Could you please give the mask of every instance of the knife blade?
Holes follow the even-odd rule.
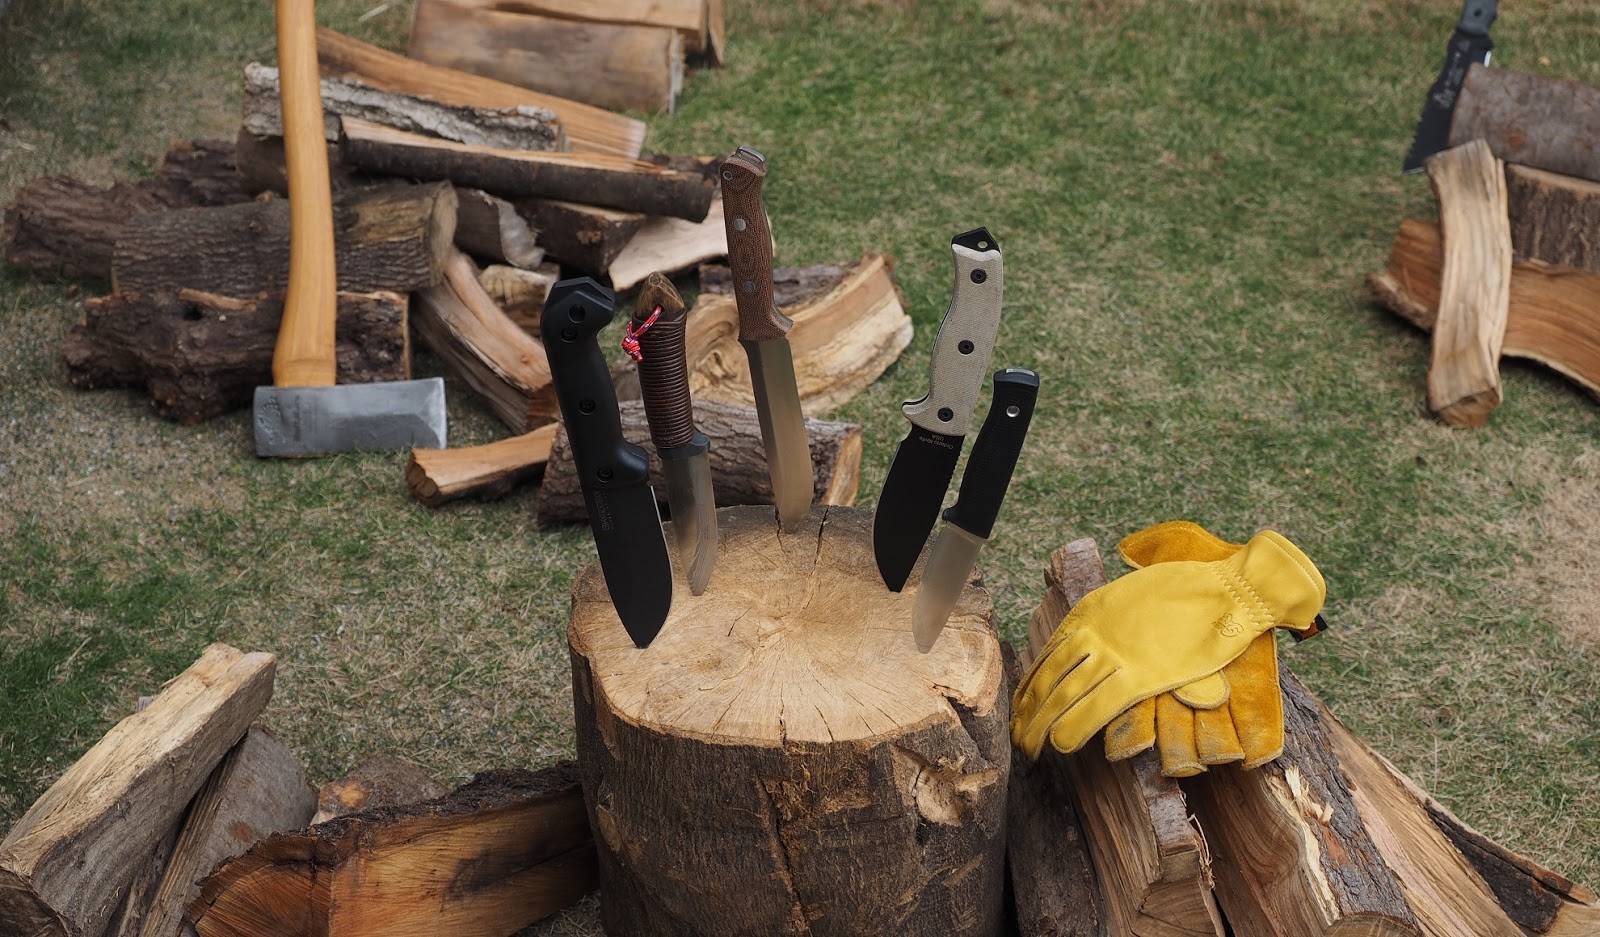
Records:
[[[686,312],[680,295],[668,277],[657,272],[649,274],[640,290],[623,348],[638,361],[641,391],[652,441],[661,460],[679,560],[694,595],[703,594],[715,563],[717,548],[717,519],[709,456],[710,440],[695,427],[685,357]]]
[[[765,158],[758,152],[742,145],[720,165],[729,260],[739,318],[739,341],[748,356],[757,412],[780,525],[792,532],[808,513],[814,492],[813,468],[802,414],[788,334],[794,323],[775,306],[772,294],[773,241],[761,191],[767,170]]]
[[[1494,45],[1487,32],[1497,15],[1496,0],[1465,0],[1463,11],[1447,48],[1444,64],[1427,96],[1412,144],[1402,167],[1402,173],[1413,173],[1421,170],[1427,158],[1447,148],[1453,113],[1469,66],[1475,62],[1487,65]]]
[[[901,591],[936,522],[971,423],[973,409],[989,367],[1002,313],[1003,261],[999,245],[985,227],[955,235],[951,243],[956,275],[951,301],[939,329],[931,355],[929,392],[920,399],[906,401],[900,409],[913,426],[899,447],[884,483],[874,516],[873,545],[880,576],[891,592]]]
[[[920,651],[930,651],[953,611],[982,547],[991,533],[1028,432],[1039,389],[1039,375],[1025,368],[1007,368],[994,374],[992,401],[962,476],[956,503],[942,514],[945,522],[931,552],[913,608],[913,633]]]
[[[621,622],[637,647],[646,648],[660,631],[672,604],[672,571],[655,497],[648,481],[648,457],[644,449],[625,440],[609,371],[597,340],[598,333],[613,319],[615,294],[592,279],[585,277],[558,281],[551,289],[541,315],[541,331],[563,420],[568,435],[605,581]]]

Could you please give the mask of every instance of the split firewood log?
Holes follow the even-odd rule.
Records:
[[[245,299],[285,290],[288,276],[289,217],[287,200],[275,199],[245,204],[149,213],[135,217],[122,228],[113,258],[112,279],[114,291],[148,293],[192,289]],[[409,291],[439,283],[456,224],[457,196],[449,184],[418,185],[391,183],[372,187],[342,190],[333,199],[338,289],[350,292]]]
[[[508,108],[463,107],[376,88],[352,77],[328,76],[320,79],[325,140],[336,143],[342,134],[342,117],[354,117],[392,128],[467,144],[510,149],[561,151],[567,148],[556,113],[546,108],[523,106]],[[250,62],[244,70],[243,130],[258,136],[281,137],[283,130],[278,68]]]
[[[177,144],[168,151],[153,178],[101,187],[63,176],[37,178],[23,185],[5,211],[4,255],[8,264],[36,276],[81,279],[110,283],[113,250],[124,225],[138,214],[171,209],[245,203],[251,198],[236,179],[234,145],[225,141],[201,140]]]
[[[697,57],[712,65],[720,65],[724,40],[723,7],[721,0],[581,0],[519,0],[512,8],[503,3],[498,6],[481,0],[469,0],[469,5],[479,9],[497,8],[582,23],[639,25],[674,29],[681,35],[685,54]]]
[[[1513,264],[1502,354],[1534,360],[1570,378],[1591,393],[1600,397],[1600,274],[1528,261],[1517,261]],[[1409,218],[1400,223],[1387,272],[1370,274],[1367,282],[1380,303],[1420,328],[1431,331],[1437,318],[1443,250],[1438,226]]]
[[[147,390],[160,415],[188,425],[249,405],[256,387],[272,384],[271,364],[283,310],[283,294],[243,300],[185,289],[176,293],[116,294],[87,300],[83,319],[72,327],[62,345],[70,382],[83,389],[134,387]],[[362,383],[410,379],[411,363],[407,296],[394,293],[337,294],[337,382]]]
[[[457,189],[459,201],[455,242],[463,251],[491,264],[507,264],[527,270],[539,268],[544,261],[544,249],[540,246],[536,232],[509,202],[479,190]]]
[[[443,284],[416,292],[417,308],[412,322],[417,334],[454,375],[463,380],[513,432],[521,433],[553,421],[558,411],[549,365],[543,346],[511,321],[479,284],[477,266],[464,254],[451,247],[445,267]]]
[[[464,934],[505,937],[570,905],[595,887],[595,856],[575,767],[569,762],[539,771],[507,770],[484,772],[467,785],[440,799],[346,815],[306,829],[271,836],[207,876],[186,914],[200,937],[300,937],[308,933],[361,937],[403,934]]]
[[[756,411],[750,407],[703,400],[693,400],[695,426],[711,440],[710,463],[718,506],[773,503],[773,494]],[[804,418],[813,466],[815,503],[826,505],[853,505],[859,488],[862,439],[859,424]],[[540,489],[536,516],[541,525],[584,521],[587,511],[569,441],[564,431],[557,429]],[[645,448],[650,458],[651,483],[665,515],[665,487],[659,457],[650,441],[648,422],[641,401],[628,401],[619,405],[624,438]]]
[[[721,197],[715,199],[705,219],[697,223],[668,217],[651,217],[627,243],[607,269],[614,290],[628,290],[640,283],[653,271],[671,275],[727,255],[727,242]]]
[[[1478,139],[1430,157],[1425,164],[1440,210],[1444,249],[1439,303],[1427,383],[1429,407],[1448,424],[1469,427],[1483,426],[1502,398],[1498,365],[1507,321],[1512,256],[1504,170],[1485,142]]]
[[[543,306],[553,285],[561,279],[560,267],[553,263],[541,264],[535,269],[527,269],[501,264],[488,265],[479,272],[479,281],[481,286],[512,321],[528,334],[536,339],[540,337],[540,322]]]
[[[702,596],[680,588],[661,633],[641,652],[622,628],[597,563],[577,576],[568,630],[580,771],[599,858],[603,926],[612,937],[649,935],[790,934],[994,935],[1001,932],[1006,803],[1011,755],[1007,726],[1009,689],[989,595],[974,577],[931,653],[919,653],[909,627],[916,583],[900,594],[884,590],[871,555],[871,511],[837,507],[813,509],[800,532],[781,534],[769,505],[719,510],[720,562]]]
[[[423,97],[453,105],[498,108],[523,106],[542,107],[554,112],[567,136],[571,151],[607,153],[627,158],[638,158],[647,129],[645,122],[570,99],[535,91],[450,68],[444,68],[377,48],[321,26],[317,31],[318,58],[323,74],[351,77],[376,88]]]
[[[343,118],[344,137],[340,144],[341,160],[348,165],[374,173],[423,180],[445,180],[511,199],[536,198],[555,199],[699,221],[708,214],[715,186],[698,174],[660,167],[652,162],[594,153],[556,153],[467,145],[397,130],[352,117]]]
[[[1525,166],[1506,164],[1508,207],[1513,248],[1517,258],[1600,273],[1600,183]]]
[[[584,274],[596,277],[605,276],[614,260],[650,219],[642,213],[550,199],[519,199],[513,203],[538,233],[539,242],[549,256]]]
[[[149,707],[122,720],[74,764],[32,805],[0,844],[0,917],[10,932],[43,937],[103,934],[122,905],[125,893],[229,749],[239,741],[271,696],[275,667],[273,655],[241,652],[224,644],[212,644],[198,661],[167,685]]]
[[[598,19],[607,3],[582,4],[594,9],[591,15],[578,20],[562,10],[540,10],[537,4],[507,6],[483,0],[417,0],[411,25],[409,55],[418,60],[473,73],[612,110],[671,113],[683,84],[684,40],[678,29],[655,22],[617,22]],[[694,29],[705,26],[705,4],[668,0],[652,5],[668,13],[684,8]]]
[[[325,783],[317,793],[316,813],[311,822],[319,824],[335,817],[386,807],[397,807],[434,799],[448,794],[448,789],[422,767],[410,761],[388,753],[376,753],[363,759],[347,775]]]
[[[413,496],[433,508],[460,498],[492,499],[504,496],[519,485],[535,481],[542,476],[560,425],[551,422],[530,432],[484,445],[446,449],[413,449],[405,470],[406,483]]]
[[[1452,148],[1476,139],[1483,139],[1500,160],[1600,182],[1600,87],[1565,79],[1546,77],[1474,63],[1469,66],[1453,113],[1449,141]]]
[[[1161,774],[1158,754],[1153,749],[1121,762],[1107,762],[1097,738],[1082,750],[1065,756],[1046,746],[1034,770],[1056,772],[1062,780],[1053,787],[1073,792],[1072,806],[1058,808],[1063,825],[1076,818],[1088,843],[1100,889],[1100,912],[1105,934],[1146,934],[1179,937],[1221,937],[1226,931],[1212,892],[1210,858],[1200,833],[1191,822],[1189,804],[1176,781]],[[1026,666],[1041,652],[1056,627],[1081,598],[1107,582],[1095,540],[1085,538],[1072,542],[1052,553],[1045,574],[1046,591],[1031,618],[1023,661]],[[1033,917],[1050,907],[1037,898],[1027,910]],[[1050,804],[1035,810],[1048,816]]]

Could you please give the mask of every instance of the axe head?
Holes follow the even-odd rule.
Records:
[[[437,377],[429,379],[326,386],[257,387],[254,399],[256,455],[265,457],[308,456],[353,451],[446,448],[446,417],[443,379]]]

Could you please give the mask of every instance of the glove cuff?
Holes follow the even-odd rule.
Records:
[[[1126,564],[1136,569],[1162,562],[1177,561],[1216,561],[1225,559],[1237,552],[1243,546],[1222,540],[1199,525],[1189,521],[1179,520],[1160,523],[1124,537],[1117,545],[1117,551]]]

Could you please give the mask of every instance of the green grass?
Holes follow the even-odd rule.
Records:
[[[1600,882],[1600,612],[1565,583],[1591,567],[1594,528],[1558,523],[1600,506],[1600,407],[1568,382],[1529,364],[1505,362],[1505,402],[1484,430],[1450,431],[1425,413],[1426,338],[1365,299],[1363,275],[1382,266],[1399,219],[1435,212],[1425,179],[1396,174],[1458,6],[1452,2],[1098,0],[1089,4],[823,2],[731,5],[729,67],[692,75],[676,115],[651,117],[651,149],[716,154],[747,143],[770,157],[768,199],[781,265],[846,261],[869,249],[891,254],[917,335],[897,366],[837,414],[866,428],[861,503],[870,507],[904,427],[896,404],[925,390],[927,355],[950,292],[949,236],[982,223],[1004,244],[1007,314],[994,362],[1042,372],[1041,410],[984,566],[1007,636],[1020,636],[1051,548],[1092,535],[1108,554],[1119,537],[1157,521],[1188,517],[1234,539],[1270,524],[1304,547],[1328,577],[1330,634],[1285,652],[1295,669],[1347,722],[1476,827],[1578,879]],[[0,732],[0,827],[16,817],[62,767],[214,638],[278,653],[282,669],[268,719],[324,779],[373,750],[403,754],[452,779],[497,763],[542,763],[572,752],[563,622],[571,577],[593,554],[583,529],[539,530],[532,522],[533,492],[431,512],[407,498],[396,455],[271,464],[251,458],[242,414],[187,428],[162,423],[136,394],[70,390],[56,349],[80,302],[64,287],[0,274]],[[144,174],[172,139],[233,133],[242,63],[272,56],[268,5],[17,0],[0,33],[0,198],[39,173]],[[1498,65],[1600,83],[1600,8],[1581,0],[1505,10],[1495,28]],[[376,1],[321,3],[322,22],[403,49],[406,7],[357,22]],[[453,385],[453,433],[458,442],[487,441],[500,430]]]

